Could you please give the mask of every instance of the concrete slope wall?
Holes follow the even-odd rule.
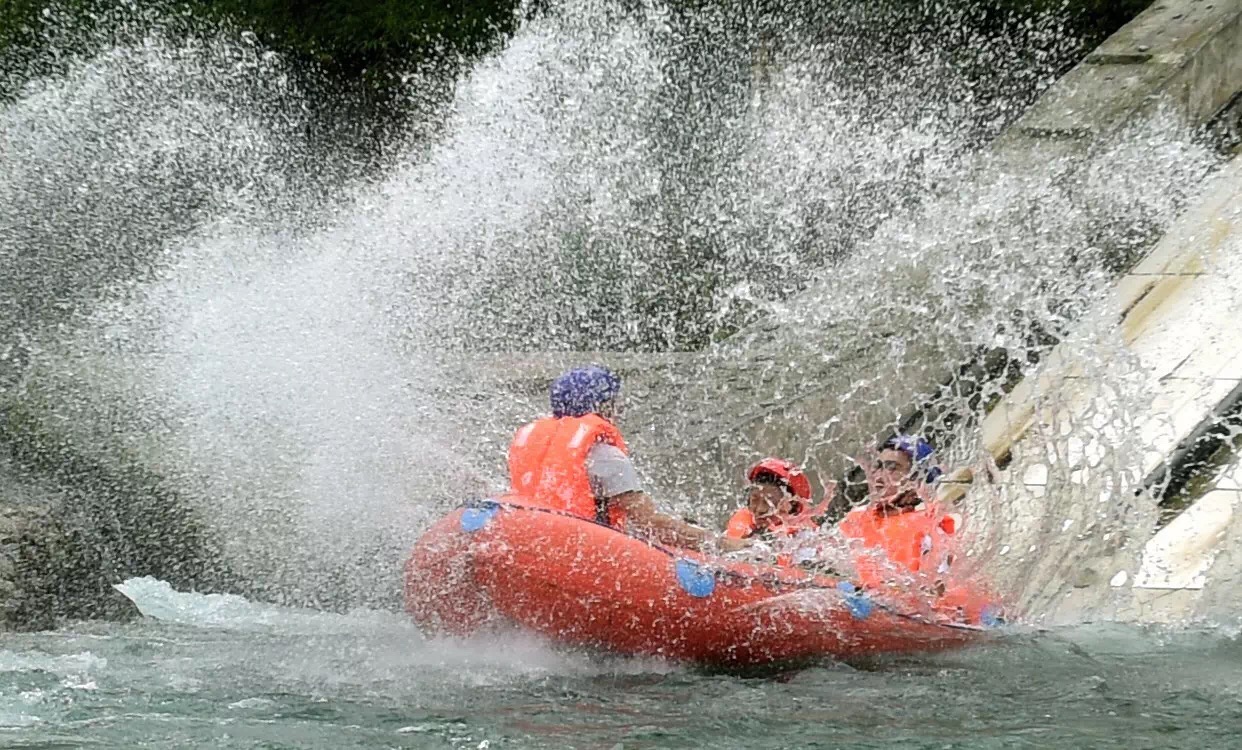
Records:
[[[1017,555],[1038,548],[1010,570],[1009,588],[1024,590],[1027,608],[1053,618],[1078,619],[1082,614],[1160,620],[1191,613],[1190,598],[1150,593],[1203,588],[1206,573],[1223,546],[1238,546],[1225,532],[1232,525],[1235,473],[1223,472],[1217,491],[1211,490],[1157,534],[1157,497],[1163,489],[1162,465],[1197,441],[1242,391],[1242,252],[1242,157],[1232,160],[1206,187],[1201,198],[1175,225],[1148,256],[1117,283],[1111,295],[1088,319],[1093,328],[1057,347],[1036,374],[1023,382],[983,421],[982,444],[1003,465],[1004,506],[972,498],[969,470],[958,472],[941,489],[942,498],[986,515],[1005,515],[999,540]],[[1116,353],[1101,362],[1100,353],[1111,337]]]

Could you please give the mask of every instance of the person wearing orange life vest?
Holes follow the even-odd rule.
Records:
[[[726,527],[726,536],[740,539],[758,537],[793,536],[803,531],[815,531],[818,527],[815,521],[816,509],[811,506],[812,487],[804,472],[790,461],[769,457],[758,462],[748,469],[746,476],[750,484],[747,491],[747,504],[732,515]]]
[[[622,435],[614,423],[622,381],[605,367],[596,365],[568,370],[551,383],[550,392],[551,417],[543,417],[518,429],[511,443],[508,456],[512,496],[519,503],[578,516],[660,542],[699,550],[715,543],[728,552],[748,545],[744,540],[725,539],[682,520],[657,511],[651,498],[642,489]]]
[[[836,527],[852,548],[859,581],[864,586],[876,586],[903,576],[942,577],[953,559],[948,550],[950,539],[957,531],[959,522],[956,516],[945,513],[933,499],[932,486],[941,471],[933,462],[933,448],[925,439],[898,434],[883,444],[868,474],[869,496],[867,505],[850,511]]]

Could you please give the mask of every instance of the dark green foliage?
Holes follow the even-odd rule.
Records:
[[[325,69],[349,77],[367,74],[376,78],[419,59],[458,55],[473,56],[484,52],[513,31],[521,19],[519,0],[298,0],[166,0],[164,8],[186,8],[195,16],[253,31],[273,48],[321,65]],[[1109,34],[1148,5],[1147,0],[994,0],[968,4],[985,23],[998,23],[1006,17],[1052,13],[1065,16],[1071,26],[1089,43]],[[54,5],[50,0],[0,0],[0,49],[36,41],[45,9]],[[777,0],[678,0],[672,4],[683,11],[724,5],[744,19],[781,16],[814,17],[816,3],[784,3]],[[117,4],[114,0],[61,0],[54,4],[90,24],[94,15]],[[925,0],[872,0],[860,5],[940,11]]]
[[[1023,15],[1032,15],[1038,13],[1051,13],[1064,14],[1072,26],[1091,42],[1097,42],[1112,33],[1150,5],[1150,0],[993,0],[979,5],[995,6],[998,10]]]
[[[475,55],[488,49],[493,41],[512,32],[518,22],[516,0],[424,0],[418,3],[407,0],[372,0],[366,3],[355,0],[199,0],[193,5],[215,18],[229,19],[242,28],[249,28],[277,48],[318,61],[324,67],[349,76],[374,69],[406,65],[413,60],[448,53]]]
[[[143,12],[158,11],[165,17],[185,13],[203,23],[218,23],[253,32],[267,45],[294,58],[347,78],[366,76],[377,81],[425,60],[478,55],[513,31],[519,21],[517,0],[370,0],[362,3],[356,0],[159,0],[133,5],[127,15],[138,16]],[[75,19],[75,25],[89,27],[106,11],[123,5],[116,0],[0,0],[0,49],[38,44],[48,13],[61,10]]]

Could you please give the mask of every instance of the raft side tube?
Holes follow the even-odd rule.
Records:
[[[980,633],[903,615],[859,591],[838,590],[840,580],[796,569],[737,563],[649,543],[607,526],[560,513],[499,502],[481,523],[476,508],[456,511],[428,529],[415,546],[406,569],[407,608],[421,627],[433,631],[466,636],[496,616],[561,643],[705,664],[752,666],[825,657],[846,658],[863,654],[938,650],[976,641]]]

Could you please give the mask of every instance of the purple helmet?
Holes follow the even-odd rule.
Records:
[[[604,404],[616,398],[620,394],[621,380],[617,375],[607,368],[599,365],[590,366],[572,369],[562,374],[553,381],[550,388],[550,404],[554,417],[578,417],[598,412]]]

